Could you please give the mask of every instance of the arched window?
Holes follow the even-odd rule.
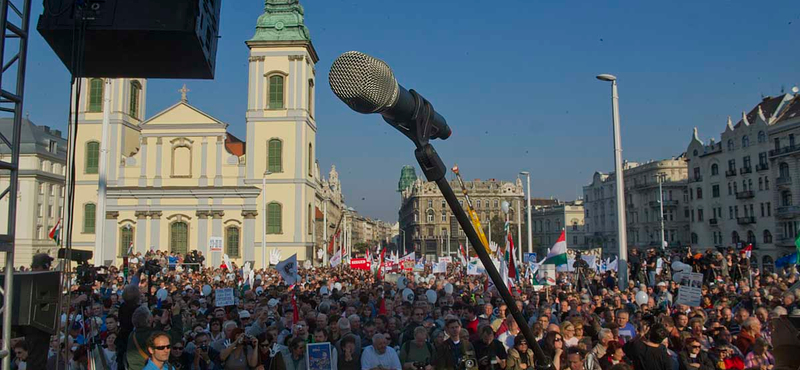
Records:
[[[134,231],[132,226],[128,224],[120,228],[120,243],[118,252],[120,257],[123,257],[127,255],[129,250],[133,244],[134,240]]]
[[[764,230],[763,233],[763,243],[772,243],[772,236],[770,231],[768,230]]]
[[[759,131],[758,134],[758,143],[762,143],[766,142],[766,135],[764,131]]]
[[[755,233],[751,230],[750,229],[747,233],[747,242],[750,244],[755,244],[757,243]]]
[[[695,232],[691,233],[691,240],[692,244],[698,244],[699,242],[698,236]]]
[[[763,268],[764,272],[774,273],[774,262],[771,256],[764,256],[763,259]]]
[[[283,109],[285,105],[284,102],[284,76],[275,74],[268,77],[268,109]]]
[[[479,209],[481,206],[481,200],[479,199],[477,200],[476,201],[476,207],[474,208]]]
[[[104,83],[103,79],[98,78],[94,78],[89,81],[88,104],[88,112],[102,112],[103,105]]]
[[[578,221],[576,220],[572,220],[572,230],[574,231],[578,231]]]
[[[192,165],[192,161],[191,148],[187,146],[178,146],[173,148],[172,169],[172,177],[188,178],[192,176],[191,171]]]
[[[434,222],[435,215],[433,211],[429,211],[428,213],[427,211],[427,219],[426,217],[427,222]]]
[[[734,141],[731,139],[729,139],[727,143],[727,150],[729,151],[733,151],[734,149]]]
[[[188,251],[188,224],[185,222],[180,221],[170,224],[170,251],[181,254],[186,254]]]
[[[791,191],[787,190],[781,192],[781,206],[791,206],[792,204],[792,196]]]
[[[742,147],[745,148],[749,146],[749,137],[748,135],[744,135],[742,138]]]
[[[268,171],[275,173],[282,172],[282,140],[275,138],[269,140],[268,145]]]
[[[785,162],[781,162],[779,165],[779,177],[786,179],[788,179],[790,175],[789,174],[789,165]]]
[[[132,81],[130,84],[130,100],[129,113],[131,117],[139,119],[139,113],[140,99],[142,87],[138,81]]]
[[[739,235],[737,231],[733,231],[732,234],[732,243],[734,244],[738,244],[740,240]]]
[[[698,151],[695,149],[693,152],[693,156],[696,157],[698,155]]]
[[[562,229],[561,225],[560,220],[556,220],[555,223],[556,227],[555,231],[560,231]]]
[[[226,253],[229,257],[236,258],[240,257],[240,235],[239,228],[235,226],[230,226],[225,229],[225,234],[226,248],[225,246]]]
[[[268,219],[267,234],[282,234],[282,205],[275,202],[273,202],[268,205]]]
[[[86,203],[84,207],[83,233],[93,234],[95,233],[96,217],[96,205],[93,203]]]
[[[313,147],[311,143],[309,143],[308,148],[308,175],[309,177],[313,177],[313,165],[314,161],[313,152]]]
[[[308,85],[308,109],[309,115],[313,117],[314,115],[314,81],[310,79],[309,78]]]
[[[86,143],[85,166],[85,174],[97,174],[99,167],[99,157],[100,143],[96,141],[90,141]]]
[[[711,167],[711,175],[713,176],[717,176],[719,172],[719,168],[718,164],[714,163]]]

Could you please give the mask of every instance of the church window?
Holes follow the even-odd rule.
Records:
[[[141,84],[137,81],[132,81],[130,84],[130,110],[129,115],[134,118],[139,118],[139,105],[141,92],[142,88]]]
[[[84,205],[84,219],[83,221],[84,225],[83,229],[83,233],[91,234],[95,234],[96,214],[96,205],[93,203],[88,203]]]
[[[309,115],[313,117],[314,115],[314,98],[313,100],[314,94],[314,81],[310,79],[308,83],[308,109]]]
[[[313,177],[313,162],[314,164],[313,155],[313,146],[310,142],[308,148],[308,175],[309,177]]]
[[[170,229],[170,251],[181,254],[186,254],[188,251],[188,224],[185,222],[179,221],[171,224]]]
[[[226,248],[226,252],[229,257],[237,258],[240,257],[240,237],[239,228],[235,226],[228,226],[225,232]]]
[[[88,112],[102,112],[103,104],[104,83],[103,79],[97,78],[89,80],[89,83]]]
[[[191,150],[188,146],[178,146],[173,149],[172,173],[172,177],[191,177],[191,169],[192,165]]]
[[[100,143],[96,141],[91,141],[86,144],[85,167],[85,173],[90,174],[97,174],[99,167],[99,155]]]
[[[282,172],[282,141],[279,139],[271,139],[268,143],[268,170],[273,173]]]
[[[123,256],[127,255],[128,251],[134,240],[134,234],[133,229],[130,225],[126,225],[120,229],[120,235],[119,256]]]
[[[273,202],[268,205],[267,218],[268,223],[267,230],[268,234],[282,234],[282,205],[275,202]]]
[[[268,109],[283,109],[285,105],[284,104],[284,76],[278,74],[269,76],[268,81]]]

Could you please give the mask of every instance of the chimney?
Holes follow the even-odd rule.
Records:
[[[57,136],[55,137],[61,138],[62,136],[62,132],[59,130],[53,130],[52,133],[52,135]]]
[[[51,128],[48,126],[42,126],[44,131],[44,132],[49,133],[51,132]]]

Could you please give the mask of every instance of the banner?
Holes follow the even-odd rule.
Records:
[[[337,266],[341,264],[342,260],[342,257],[341,250],[337,250],[335,254],[331,257],[330,261],[330,265],[332,268]]]
[[[385,273],[389,274],[390,273],[396,273],[400,272],[400,264],[396,262],[389,260],[390,261],[385,261]]]
[[[371,270],[371,262],[365,258],[354,258],[350,260],[350,268],[352,269],[367,270],[367,271]]]
[[[700,305],[702,296],[703,274],[701,273],[682,272],[681,278],[679,282],[680,286],[675,304],[683,304],[692,307],[699,307]]]
[[[281,262],[277,264],[276,268],[287,285],[294,285],[299,279],[297,261],[297,255],[293,254],[292,256]]]
[[[441,261],[433,265],[433,273],[446,273],[447,267],[447,262],[445,261]]]
[[[332,355],[332,346],[328,341],[323,343],[310,343],[306,345],[306,369],[311,370],[328,370],[332,369],[333,358]]]
[[[475,257],[471,258],[467,265],[467,275],[482,275],[486,274],[485,268],[479,258]]]
[[[438,262],[442,263],[440,262],[452,263],[452,257],[438,257]]]
[[[235,305],[234,291],[233,288],[224,288],[222,289],[216,289],[215,294],[215,306],[218,307],[231,306]]]
[[[221,237],[210,237],[209,240],[209,250],[212,252],[221,252],[223,249],[223,238]]]
[[[524,261],[526,264],[539,262],[537,260],[537,253],[533,252],[534,253],[525,253],[524,256]]]

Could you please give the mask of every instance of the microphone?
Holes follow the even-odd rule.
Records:
[[[383,61],[357,51],[349,51],[339,56],[333,63],[329,73],[329,80],[330,86],[335,95],[352,109],[360,113],[380,113],[389,124],[394,124],[412,121],[414,114],[417,109],[417,100],[413,94],[398,84],[390,67]],[[433,112],[431,123],[431,138],[447,139],[452,133],[444,118],[437,113]]]

